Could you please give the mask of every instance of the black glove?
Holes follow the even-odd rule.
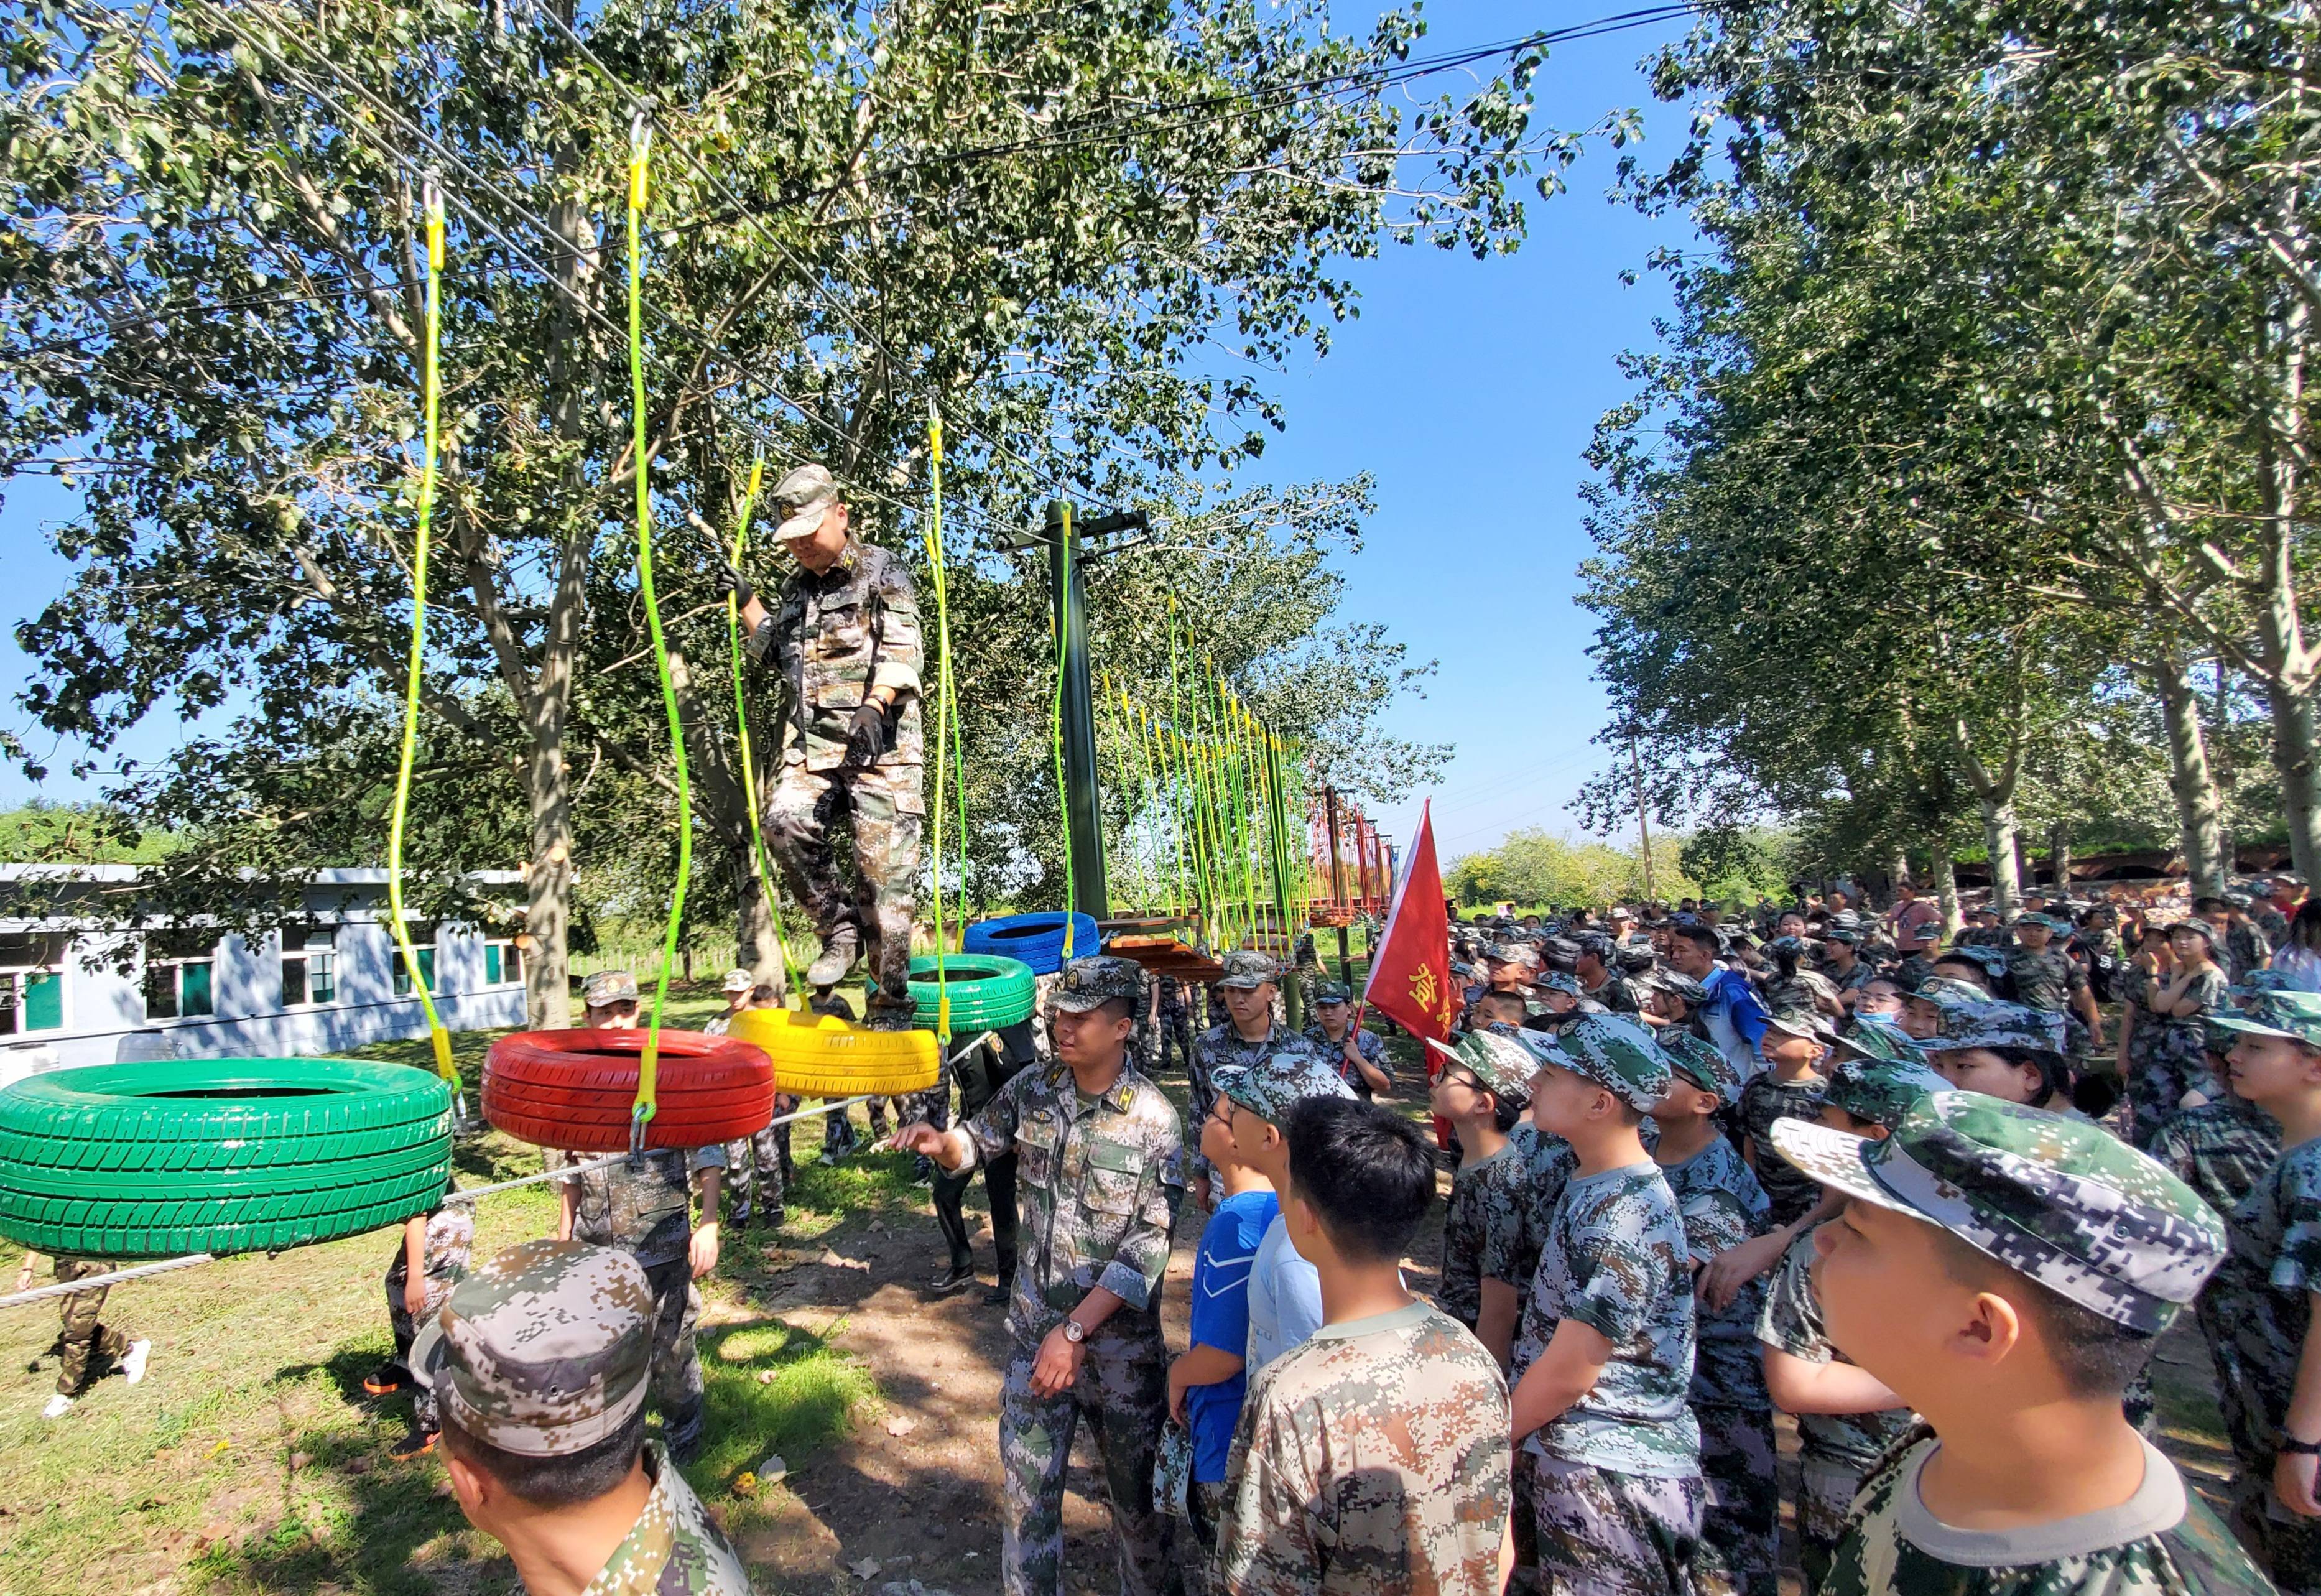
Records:
[[[887,710],[875,700],[865,700],[854,713],[849,732],[844,763],[851,768],[868,768],[887,750]]]
[[[733,593],[737,607],[746,607],[755,596],[752,587],[731,561],[720,561],[716,574],[721,585]]]

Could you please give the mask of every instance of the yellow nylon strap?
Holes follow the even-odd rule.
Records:
[[[762,836],[754,774],[753,753],[744,696],[744,650],[741,629],[738,594],[727,593],[729,639],[742,782],[751,838],[751,867],[767,909],[779,959],[788,975],[788,992],[795,998],[801,989],[800,971],[781,933],[779,904],[768,850]],[[739,516],[731,559],[737,570],[746,549],[754,503],[762,484],[763,461],[761,452],[752,461],[747,489]]]
[[[423,666],[428,561],[440,448],[439,407],[440,275],[444,260],[444,212],[440,191],[431,176],[426,184],[423,208],[426,247],[425,324],[423,365],[423,442],[413,566],[414,609],[407,663],[403,734],[389,827],[387,892],[393,936],[425,1016],[438,1073],[458,1090],[461,1083],[448,1033],[435,1008],[405,919],[402,889],[403,844],[414,765]]]
[[[941,879],[945,814],[945,758],[952,712],[952,688],[942,510],[942,426],[939,411],[929,402],[928,433],[932,479],[931,516],[924,539],[936,607],[939,680],[932,854],[935,942],[935,969],[938,990],[936,1034],[947,1054],[951,1037],[951,999],[946,976],[946,941],[943,890]]]

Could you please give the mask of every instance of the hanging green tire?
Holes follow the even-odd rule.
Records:
[[[113,1260],[281,1249],[362,1233],[423,1213],[440,1199],[449,1178],[451,1134],[450,1086],[440,1079],[405,1065],[341,1059],[223,1059],[121,1063],[58,1071],[22,1080],[0,1090],[0,1236],[43,1253]]]
[[[1030,1017],[1034,1004],[1035,979],[1028,963],[996,954],[961,954],[944,957],[942,982],[936,980],[936,960],[931,955],[913,958],[909,970],[909,991],[915,1004],[916,1024],[932,1029],[938,1025],[940,999],[946,986],[950,991],[950,1021],[953,1035],[1013,1026]]]

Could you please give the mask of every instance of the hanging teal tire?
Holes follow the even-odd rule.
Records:
[[[945,955],[942,983],[936,982],[936,960],[931,955],[913,958],[910,966],[909,990],[916,1006],[915,1019],[919,1026],[933,1028],[938,1024],[940,997],[946,986],[950,993],[950,1017],[953,1035],[1013,1026],[1031,1017],[1034,1003],[1035,983],[1032,968],[1019,960],[987,953]]]
[[[405,1065],[341,1059],[227,1059],[121,1063],[54,1072],[20,1081],[0,1091],[0,1236],[46,1254],[113,1259],[282,1249],[365,1232],[428,1210],[449,1181],[451,1127],[449,1083]]]

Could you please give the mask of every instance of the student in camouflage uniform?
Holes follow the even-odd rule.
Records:
[[[1322,1272],[1332,1316],[1309,1339],[1270,1364],[1250,1382],[1227,1472],[1233,1495],[1219,1528],[1215,1585],[1238,1596],[1499,1596],[1505,1582],[1510,1450],[1506,1389],[1497,1364],[1465,1328],[1404,1289],[1397,1266],[1435,1191],[1435,1163],[1422,1135],[1408,1120],[1376,1106],[1334,1097],[1305,1099],[1291,1110],[1288,1130],[1292,1181],[1286,1206],[1296,1245]]]
[[[1819,1202],[1819,1190],[1777,1156],[1769,1140],[1770,1126],[1780,1117],[1809,1117],[1816,1112],[1824,1079],[1816,1071],[1836,1036],[1832,1027],[1808,1004],[1775,1009],[1760,1041],[1759,1051],[1769,1068],[1751,1078],[1742,1090],[1737,1108],[1744,1156],[1770,1201],[1772,1225],[1786,1226],[1799,1218]]]
[[[1816,1252],[1816,1227],[1796,1236],[1773,1275],[1756,1328],[1768,1390],[1775,1404],[1797,1415],[1800,1443],[1798,1524],[1807,1588],[1817,1591],[1827,1575],[1853,1494],[1889,1447],[1910,1429],[1914,1417],[1885,1383],[1861,1369],[1830,1340],[1810,1272]],[[1853,1056],[1836,1063],[1823,1088],[1815,1119],[1835,1132],[1866,1139],[1884,1137],[1922,1098],[1954,1090],[1911,1049],[1892,1061]]]
[[[1069,963],[1049,1002],[1056,1063],[1019,1072],[975,1117],[946,1132],[918,1122],[898,1130],[893,1143],[953,1172],[1015,1150],[1032,1223],[1032,1245],[1019,1263],[1008,1325],[1015,1343],[1003,1382],[999,1427],[1004,1513],[1001,1579],[1007,1596],[1056,1596],[1062,1587],[1062,1497],[1074,1431],[1086,1421],[1097,1439],[1125,1596],[1174,1595],[1182,1582],[1170,1556],[1170,1520],[1153,1505],[1153,1459],[1168,1409],[1167,1363],[1158,1313],[1176,1210],[1183,1190],[1183,1141],[1179,1117],[1164,1093],[1129,1062],[1128,1044],[1146,1000],[1142,970],[1128,960],[1099,956]]]
[[[430,1212],[409,1218],[385,1274],[384,1286],[395,1349],[392,1358],[363,1381],[365,1390],[374,1395],[387,1394],[411,1383],[408,1357],[420,1325],[440,1309],[454,1286],[469,1272],[475,1233],[473,1203],[439,1202]],[[414,1391],[412,1433],[390,1449],[393,1455],[405,1458],[434,1450],[441,1422],[432,1391],[421,1386]]]
[[[726,1143],[726,1181],[733,1199],[733,1224],[738,1231],[754,1220],[766,1229],[779,1228],[786,1218],[786,1194],[792,1178],[789,1143],[791,1124],[770,1124],[750,1137]],[[744,1008],[775,1009],[783,1006],[778,988],[752,983],[742,990],[730,1014],[714,1020],[704,1030],[722,1035],[733,1015]],[[775,1118],[796,1111],[796,1099],[776,1099]],[[738,970],[728,973],[725,989],[731,999],[735,979],[748,980],[750,972]]]
[[[1279,965],[1270,954],[1237,949],[1225,953],[1220,962],[1224,972],[1215,985],[1221,991],[1228,1017],[1204,1032],[1193,1046],[1189,1072],[1192,1103],[1206,1108],[1217,1096],[1216,1074],[1223,1068],[1251,1068],[1270,1059],[1318,1056],[1307,1036],[1278,1025],[1272,1012],[1280,974]],[[1186,1170],[1188,1183],[1207,1200],[1211,1174],[1206,1162],[1198,1153],[1197,1131],[1188,1148]]]
[[[118,1365],[131,1385],[143,1379],[151,1347],[150,1339],[132,1339],[126,1333],[99,1322],[111,1287],[101,1286],[60,1298],[60,1328],[56,1348],[60,1362],[56,1391],[43,1410],[42,1418],[54,1419],[67,1412],[106,1366]],[[57,1255],[51,1267],[55,1281],[61,1284],[114,1272],[119,1263],[93,1259]],[[34,1259],[28,1254],[16,1288],[28,1290]]]
[[[1492,944],[1484,953],[1485,990],[1520,993],[1544,963],[1539,952],[1526,944],[1510,941]],[[1460,1020],[1459,1030],[1476,1028],[1472,999]]]
[[[1323,981],[1315,984],[1310,1010],[1315,1018],[1303,1033],[1318,1055],[1332,1062],[1360,1099],[1369,1101],[1379,1093],[1391,1097],[1394,1081],[1392,1064],[1381,1037],[1354,1024],[1351,991],[1341,983]]]
[[[1580,1596],[1632,1596],[1686,1591],[1704,1505],[1698,1426],[1687,1400],[1695,1356],[1695,1309],[1688,1247],[1674,1195],[1638,1135],[1646,1111],[1665,1094],[1670,1077],[1665,1056],[1648,1031],[1633,1018],[1601,1015],[1582,1017],[1557,1044],[1561,1062],[1543,1062],[1531,1084],[1535,1121],[1571,1144],[1579,1161],[1543,1240],[1517,1344],[1512,1432],[1532,1460],[1529,1474],[1542,1566],[1558,1591]]]
[[[2255,900],[2244,892],[2226,893],[2223,898],[2225,930],[2224,947],[2227,972],[2234,984],[2244,982],[2252,972],[2264,969],[2280,944],[2270,940],[2252,917]]]
[[[1528,1081],[1538,1066],[1531,1052],[1509,1036],[1471,1032],[1445,1058],[1430,1096],[1433,1111],[1454,1124],[1463,1153],[1445,1211],[1437,1307],[1475,1334],[1504,1370],[1509,1365],[1521,1303],[1537,1266],[1539,1238],[1527,1193],[1524,1157],[1507,1137],[1528,1102]]]
[[[1835,991],[1834,1020],[1852,1011],[1856,994],[1880,973],[1876,965],[1860,953],[1864,935],[1858,926],[1833,925],[1825,931],[1823,975]]]
[[[2011,942],[2011,934],[2003,924],[1997,909],[1987,905],[1970,911],[1972,925],[1961,930],[1952,942],[1955,946],[1980,946],[2003,949]]]
[[[2133,1117],[2130,1135],[2137,1146],[2145,1147],[2167,1118],[2176,1113],[2187,1095],[2197,1093],[2210,1102],[2223,1094],[2207,1062],[2207,1019],[2227,1007],[2226,977],[2215,961],[2216,932],[2206,921],[2192,917],[2170,928],[2170,944],[2176,965],[2165,980],[2155,980],[2139,1003],[2159,1025],[2146,1062],[2127,1082]]]
[[[923,651],[915,587],[906,561],[851,534],[848,510],[827,468],[809,463],[784,476],[772,495],[783,518],[777,533],[798,567],[769,610],[737,573],[728,573],[741,604],[751,657],[776,669],[787,681],[789,699],[778,781],[764,815],[766,840],[824,941],[804,979],[818,989],[835,985],[865,953],[872,982],[865,1023],[879,1028],[908,1028],[916,1010],[907,989],[911,929],[924,810],[920,676]],[[857,885],[850,894],[829,844],[831,827],[851,813]]]
[[[613,1165],[564,1177],[557,1185],[560,1199],[558,1237],[626,1252],[644,1272],[656,1302],[652,1338],[651,1389],[669,1455],[680,1464],[693,1461],[702,1444],[705,1388],[695,1337],[702,1301],[692,1281],[715,1267],[720,1246],[719,1199],[725,1159],[722,1145],[691,1149],[652,1149]],[[703,1219],[697,1229],[692,1224],[693,1176],[699,1174]]]
[[[960,1289],[975,1280],[974,1253],[963,1208],[963,1198],[978,1170],[982,1173],[994,1241],[997,1281],[985,1298],[986,1306],[1005,1306],[1012,1300],[1018,1252],[1017,1156],[1012,1147],[997,1156],[954,1172],[937,1171],[933,1185],[933,1202],[950,1254],[944,1272],[933,1281],[930,1290],[939,1295]],[[1025,1035],[996,1035],[959,1060],[955,1072],[960,1091],[960,1118],[969,1119],[980,1113],[1009,1081],[1037,1057]]]
[[[2101,1592],[2105,1596],[2254,1596],[2271,1588],[2168,1459],[2119,1418],[2122,1388],[2148,1361],[2155,1340],[2225,1254],[2225,1227],[2193,1191],[2097,1126],[1962,1090],[1920,1099],[1883,1140],[1866,1140],[1793,1120],[1775,1128],[1779,1150],[1850,1200],[1824,1239],[1816,1278],[1833,1337],[1925,1417],[1934,1434],[1889,1452],[1851,1506],[1822,1596],[1996,1596],[2001,1592]]]
[[[1188,999],[1184,986],[1172,975],[1163,971],[1152,976],[1154,1055],[1151,1072],[1157,1076],[1170,1070],[1172,1046],[1190,1069],[1194,1046]]]
[[[1691,1566],[1694,1590],[1701,1596],[1777,1596],[1779,1502],[1773,1414],[1754,1335],[1765,1292],[1761,1280],[1752,1280],[1722,1310],[1713,1310],[1696,1295],[1697,1355],[1688,1397],[1700,1432],[1700,1461],[1706,1495],[1700,1536]],[[1651,1112],[1661,1134],[1652,1154],[1678,1203],[1692,1267],[1697,1271],[1725,1252],[1768,1230],[1770,1208],[1762,1189],[1718,1123],[1738,1102],[1742,1083],[1727,1061],[1709,1043],[1686,1035],[1661,1033],[1661,1041],[1672,1075],[1669,1090]]]
[[[2053,936],[2071,931],[2070,922],[2043,916],[2020,916],[2016,925],[2018,945],[2007,953],[2007,970],[2016,1004],[2077,1020],[2080,1030],[2066,1037],[2066,1055],[2078,1058],[2103,1046],[2102,1019],[2086,975],[2077,961],[2050,944]]]
[[[2314,1411],[2308,1368],[2317,1355],[2311,1333],[2311,1297],[2321,1289],[2321,1002],[2304,994],[2271,993],[2260,995],[2244,1014],[2214,1016],[2209,1023],[2235,1038],[2228,1057],[2231,1090],[2280,1125],[2284,1152],[2229,1218],[2229,1254],[2204,1293],[2212,1357],[2246,1437],[2236,1436],[2236,1523],[2284,1592],[2321,1591],[2321,1506],[2314,1501],[2315,1465],[2321,1441],[2321,1412]]]
[[[1572,972],[1579,984],[1580,996],[1599,1005],[1604,1012],[1634,1015],[1640,1013],[1643,1007],[1627,977],[1613,967],[1618,956],[1617,946],[1610,936],[1590,932],[1577,938],[1579,954]]]
[[[412,1349],[412,1372],[440,1404],[444,1422],[443,1449],[451,1491],[470,1524],[503,1544],[525,1589],[535,1591],[585,1589],[587,1596],[751,1596],[746,1567],[662,1446],[645,1440],[645,1400],[655,1354],[656,1291],[632,1255],[565,1239],[522,1244],[489,1259],[452,1289],[439,1314],[423,1327]],[[596,1569],[571,1566],[575,1546],[611,1550]]]

